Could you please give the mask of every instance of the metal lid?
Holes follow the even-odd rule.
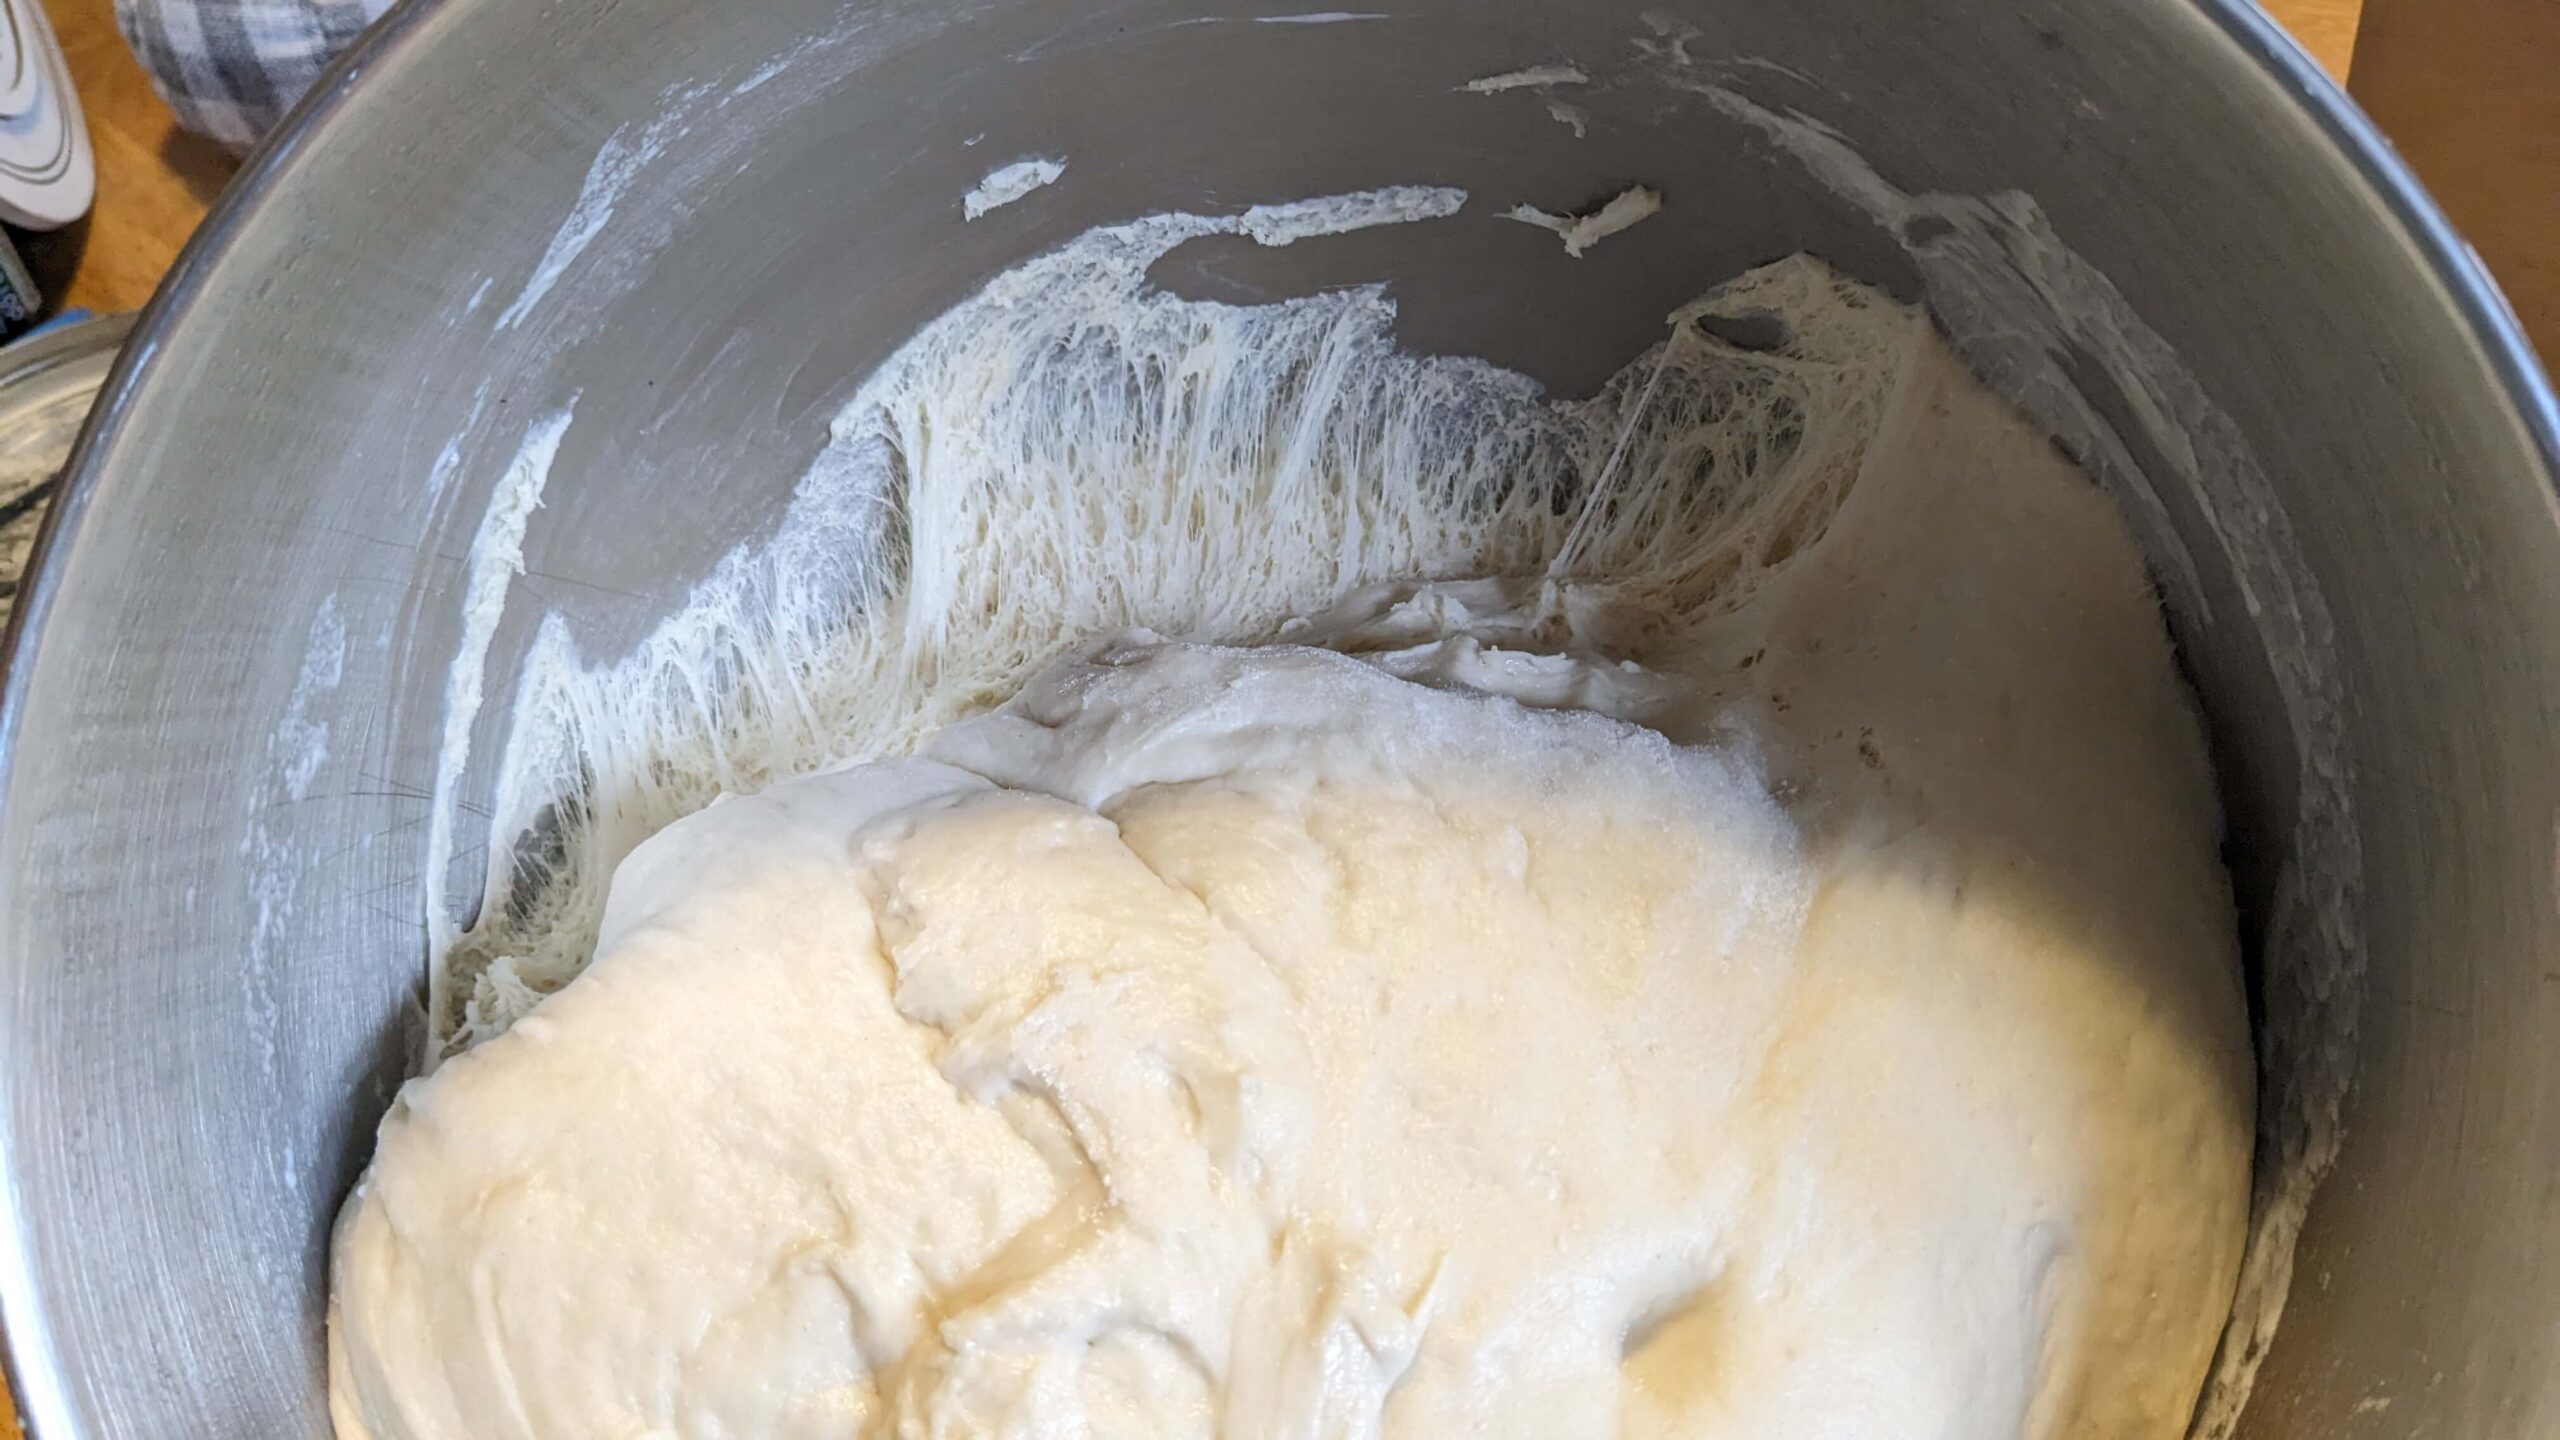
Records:
[[[0,624],[8,618],[44,512],[54,494],[60,471],[135,319],[130,313],[88,318],[42,332],[0,350]]]

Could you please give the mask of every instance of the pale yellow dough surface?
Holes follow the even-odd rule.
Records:
[[[1604,592],[1487,581],[1366,593],[1260,650],[1121,636],[1059,661],[1002,711],[941,731],[918,758],[873,763],[721,802],[650,839],[616,873],[595,963],[523,1020],[406,1089],[338,1238],[331,1348],[338,1430],[350,1440],[570,1440],[574,1437],[1643,1437],[2177,1440],[2228,1306],[2247,1203],[2252,1092],[2244,1008],[2205,747],[2132,543],[2106,500],[1922,339],[1838,514],[1732,612],[1665,648]]]

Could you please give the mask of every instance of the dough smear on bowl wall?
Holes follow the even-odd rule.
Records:
[[[591,665],[562,626],[537,640],[498,770],[490,903],[444,942],[435,1000],[446,1058],[404,1091],[338,1227],[331,1325],[332,1407],[341,1436],[803,1435],[1996,1436],[2166,1440],[2185,1434],[2230,1309],[2249,1220],[2253,1082],[2232,905],[2203,733],[2126,522],[2048,441],[1979,387],[1924,316],[1799,257],[1710,290],[1592,399],[1565,402],[1490,364],[1404,353],[1377,288],[1242,307],[1182,299],[1147,283],[1148,266],[1184,240],[1225,232],[1263,243],[1451,213],[1464,196],[1412,189],[1108,227],[1012,270],[917,334],[848,405],[778,536],[739,553],[628,659]],[[483,559],[516,544],[547,455],[493,506]]]

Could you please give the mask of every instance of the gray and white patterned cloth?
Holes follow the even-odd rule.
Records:
[[[236,150],[246,150],[270,129],[319,76],[395,0],[115,0],[115,16],[126,40],[183,126]]]

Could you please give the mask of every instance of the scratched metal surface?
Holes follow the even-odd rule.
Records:
[[[1068,15],[1038,0],[781,0],[730,8],[683,0],[420,0],[403,8],[219,208],[117,372],[55,522],[53,562],[25,594],[0,720],[0,1319],[41,1437],[325,1435],[316,1379],[327,1223],[414,1044],[425,888],[417,827],[457,634],[459,553],[528,425],[579,398],[528,552],[529,579],[598,654],[626,647],[717,555],[770,522],[851,385],[916,326],[1008,263],[1107,218],[1420,181],[1571,202],[1643,179],[1673,198],[1665,214],[1575,270],[1526,226],[1362,237],[1274,253],[1299,283],[1385,275],[1414,344],[1531,365],[1560,387],[1625,354],[1700,283],[1800,247],[1908,292],[1901,243],[1704,105],[1635,87],[1590,96],[1591,136],[1449,92],[1468,77],[1562,56],[1598,65],[1673,10],[1769,98],[1836,128],[1907,191],[2025,192],[2179,354],[2265,467],[2335,612],[2353,735],[2376,989],[2339,1171],[2307,1231],[2294,1311],[2269,1360],[2256,1437],[2442,1432],[2494,1440],[2559,1433],[2560,912],[2550,905],[2560,726],[2560,432],[2547,391],[2466,255],[2333,88],[2242,0],[1993,0],[1939,7],[1866,0],[1402,0],[1375,23],[1258,25],[1295,7],[1230,0],[1099,0]],[[657,145],[528,325],[500,326],[565,232],[608,144]],[[1038,148],[1077,156],[1076,180],[967,227],[952,212],[990,162]],[[2207,686],[2236,793],[2285,782],[2261,750],[2274,717]],[[2239,603],[2195,643],[2203,672],[2259,643]],[[491,694],[506,695],[536,606],[500,633]],[[2236,805],[2235,869],[2276,843]],[[671,111],[726,96],[715,123],[655,130]],[[277,740],[329,727],[325,764]],[[1539,343],[1563,328],[1595,338],[1585,354]]]

